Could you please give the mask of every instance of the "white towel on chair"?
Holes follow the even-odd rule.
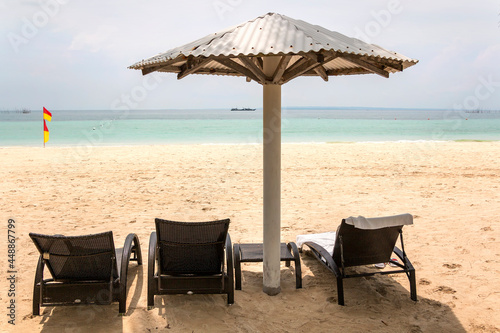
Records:
[[[361,229],[377,229],[387,227],[406,225],[410,225],[413,224],[413,216],[410,214],[401,214],[401,215],[373,218],[366,218],[362,216],[354,217],[349,217],[345,219],[346,223],[352,225],[356,228]]]
[[[324,233],[315,234],[297,235],[296,238],[296,245],[301,249],[304,243],[309,241],[317,244],[322,247],[332,255],[333,255],[334,245],[335,244],[336,232],[326,232]]]

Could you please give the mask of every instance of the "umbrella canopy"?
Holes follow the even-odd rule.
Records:
[[[177,73],[177,78],[181,79],[191,74],[208,74],[246,77],[247,82],[254,81],[263,85],[264,160],[264,231],[264,259],[263,290],[270,295],[280,293],[280,194],[281,144],[281,85],[299,76],[318,76],[327,82],[329,76],[367,74],[376,74],[388,78],[390,73],[399,72],[419,62],[400,54],[329,30],[322,27],[275,13],[269,13],[253,20],[209,35],[193,42],[146,59],[133,64],[128,68],[141,70],[144,76],[155,71]]]
[[[178,80],[190,74],[206,74],[243,76],[262,84],[283,84],[301,75],[319,76],[327,82],[328,76],[337,75],[370,74],[374,73],[387,78],[389,74],[403,70],[419,62],[400,54],[326,29],[322,27],[274,13],[269,13],[248,22],[212,34],[193,42],[138,62],[128,68],[140,69],[144,75],[155,71],[177,73]],[[263,73],[263,57],[280,56],[279,69],[269,77]]]

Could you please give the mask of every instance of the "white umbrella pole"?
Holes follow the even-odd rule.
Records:
[[[281,216],[280,211],[281,154],[281,86],[276,84],[263,84],[263,160],[264,187],[263,200],[263,238],[264,242],[263,249],[263,291],[269,295],[277,295],[281,292],[280,283],[280,220]],[[264,57],[263,71],[268,77],[272,77],[278,65],[280,57]]]

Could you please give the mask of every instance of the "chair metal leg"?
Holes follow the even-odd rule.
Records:
[[[343,280],[341,277],[337,277],[337,282],[338,300],[338,304],[340,305],[344,305],[344,297],[343,284]]]
[[[234,254],[234,258],[235,278],[235,289],[237,290],[241,290],[242,286],[241,285],[241,264],[240,260],[241,260],[240,248],[239,244],[234,244],[233,250]]]
[[[413,301],[417,301],[417,296],[416,283],[416,279],[415,270],[410,270],[409,274],[410,288],[411,298]]]
[[[227,300],[227,304],[230,305],[234,304],[234,289],[232,289],[227,295],[228,299]]]

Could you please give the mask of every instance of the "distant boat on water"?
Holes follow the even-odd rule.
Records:
[[[254,111],[257,109],[253,108],[232,108],[231,111]]]
[[[29,114],[31,113],[31,110],[24,108],[22,109],[17,109],[13,111],[6,110],[5,112],[4,110],[0,111],[0,112],[9,113],[27,114]]]

